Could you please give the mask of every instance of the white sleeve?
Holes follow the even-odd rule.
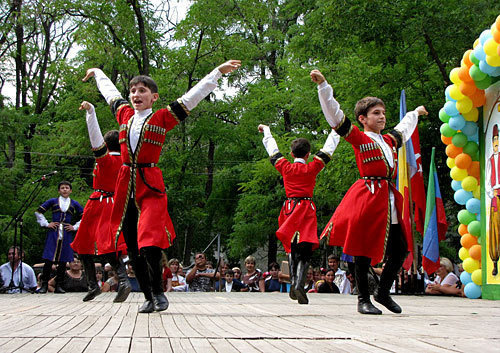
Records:
[[[222,73],[217,68],[207,75],[199,82],[186,93],[181,97],[181,99],[186,108],[190,111],[196,107],[199,103],[204,98],[217,87],[218,79],[222,77]]]
[[[39,213],[40,212],[35,212],[36,220],[37,218],[37,223],[42,227],[46,227],[50,224],[49,223],[43,214]]]
[[[393,128],[402,134],[403,143],[407,142],[411,137],[411,136],[417,125],[418,121],[418,113],[415,111],[409,111],[405,116],[396,126],[397,127]]]
[[[331,86],[325,81],[318,85],[318,94],[322,110],[325,117],[330,126],[333,128],[337,127],[342,121],[344,114],[340,107],[339,103],[335,99],[333,96],[333,90]]]
[[[23,269],[27,274],[28,279],[28,283],[26,283],[26,286],[29,288],[36,288],[37,286],[36,276],[33,269],[29,266],[30,265],[24,264],[26,265]]]
[[[91,108],[86,112],[86,119],[88,130],[90,140],[92,148],[97,148],[101,147],[104,143],[104,139],[100,129],[98,121],[95,112],[94,105],[90,104]]]
[[[485,181],[485,189],[487,195],[491,200],[494,196],[494,195],[491,183],[491,172],[492,174],[491,167],[491,163],[489,158],[486,162],[485,171],[486,180]]]
[[[75,231],[78,230],[79,226],[80,226],[81,220],[80,220],[74,224],[73,227]]]
[[[94,69],[94,75],[98,89],[104,97],[107,103],[110,104],[114,99],[118,98],[122,98],[121,94],[115,86],[108,77],[104,74],[102,70],[98,69]]]
[[[332,130],[328,136],[326,141],[321,151],[327,154],[331,157],[339,144],[340,137],[332,128]]]
[[[275,154],[279,152],[279,150],[276,142],[272,135],[268,126],[264,127],[264,134],[263,143],[269,156],[273,156]]]

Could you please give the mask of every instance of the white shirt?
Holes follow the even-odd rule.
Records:
[[[32,268],[28,265],[22,262],[21,261],[14,271],[13,282],[15,286],[19,286],[21,275],[21,265],[22,267],[22,281],[24,289],[32,288],[36,288],[37,284],[35,274]],[[11,264],[8,262],[0,266],[0,273],[2,278],[4,282],[4,288],[9,286],[12,276],[12,269]],[[20,288],[8,290],[8,294],[15,293],[20,293]],[[27,292],[25,289],[23,292]]]
[[[335,274],[335,277],[334,282],[337,286],[338,287],[341,294],[349,294],[351,293],[351,289],[350,282],[347,277],[345,271],[339,268]]]
[[[69,197],[65,198],[63,196],[59,196],[58,200],[59,206],[62,212],[67,212],[71,202],[71,200]],[[43,214],[39,213],[40,212],[35,212],[36,220],[37,218],[37,223],[42,227],[48,227],[49,223]],[[76,231],[79,227],[81,220],[79,221],[73,225],[74,230]]]
[[[86,111],[86,119],[89,136],[92,148],[97,148],[101,147],[104,143],[104,139],[100,129],[98,121],[95,113],[95,109],[93,105],[89,103],[90,105],[90,109]]]
[[[232,280],[231,283],[230,283],[226,281],[225,284],[225,291],[227,292],[231,292],[233,284]]]
[[[327,121],[330,125],[333,128],[337,127],[342,121],[344,114],[340,107],[340,106],[333,96],[333,90],[326,80],[319,85],[318,86],[318,94],[323,113]],[[405,116],[396,126],[394,129],[400,133],[402,137],[402,143],[406,143],[411,137],[418,123],[418,113],[415,111],[409,111]],[[391,148],[383,139],[382,135],[372,132],[363,132],[380,146],[389,165],[394,168],[394,161]],[[398,224],[397,213],[395,205],[395,199],[392,190],[390,190],[391,220],[391,224]]]

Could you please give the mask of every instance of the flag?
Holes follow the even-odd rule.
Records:
[[[434,163],[435,149],[433,146],[430,166],[425,219],[424,230],[422,262],[424,270],[429,274],[434,272],[440,267],[439,245],[439,241],[444,240],[448,225],[446,219],[445,211],[439,187],[436,169]]]
[[[414,221],[416,226],[416,230],[423,235],[424,228],[426,207],[426,199],[424,183],[422,163],[418,127],[416,127],[411,139],[407,142],[407,146],[411,146],[412,153],[409,147],[407,147],[407,151],[409,164],[414,162],[415,173],[411,175],[411,185],[412,197],[414,204]],[[414,159],[410,161],[412,155]]]

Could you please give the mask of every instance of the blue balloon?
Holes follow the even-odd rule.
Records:
[[[483,48],[481,44],[478,44],[474,49],[473,54],[474,52],[474,55],[478,60],[483,61],[486,59],[486,55]]]
[[[445,103],[444,108],[445,112],[450,116],[452,116],[459,115],[459,111],[457,110],[456,105],[454,101],[449,101]]]
[[[465,284],[464,292],[467,298],[472,299],[477,299],[481,297],[481,287],[476,284],[472,282],[471,282],[466,285]]]
[[[450,92],[452,87],[452,85],[448,86],[445,90],[445,96],[447,100],[448,101],[452,101],[456,102],[457,101],[450,96]]]
[[[479,212],[476,216],[476,220],[479,221],[481,221],[481,215]]]
[[[479,139],[477,131],[476,134],[469,137],[468,135],[468,141],[472,141],[478,144],[479,143]]]
[[[461,281],[463,285],[467,285],[468,283],[472,283],[471,274],[465,271],[463,271],[460,276],[460,281]]]
[[[495,67],[493,73],[492,72],[491,76],[496,77],[500,76],[500,65],[499,67]]]
[[[466,203],[466,209],[470,212],[474,214],[479,214],[481,210],[481,205],[480,200],[479,200],[475,198],[470,198]]]
[[[488,39],[492,38],[492,34],[490,29],[485,29],[481,34],[479,38],[480,40],[481,45],[485,45],[484,44]]]
[[[465,189],[460,189],[454,193],[454,198],[456,202],[457,203],[461,205],[466,205],[467,201],[473,197],[472,193],[464,190]]]
[[[471,137],[477,134],[478,132],[478,128],[477,123],[468,121],[466,122],[465,122],[463,127],[460,129],[468,138],[469,136]]]
[[[462,130],[466,124],[466,122],[463,116],[459,115],[458,116],[454,116],[449,119],[448,123],[451,128],[455,130]],[[463,132],[467,135],[464,131],[461,132]]]
[[[481,71],[491,76],[494,71],[495,71],[495,67],[490,66],[485,60],[481,60],[479,64],[479,67]]]
[[[458,190],[462,189],[461,182],[461,181],[454,180],[451,182],[451,186],[454,191],[458,191]]]

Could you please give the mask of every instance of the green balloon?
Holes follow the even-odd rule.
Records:
[[[466,210],[462,210],[458,212],[458,217],[457,217],[460,223],[467,225],[472,222],[476,218],[475,215]]]
[[[449,125],[448,123],[445,123],[441,125],[440,130],[441,134],[447,137],[451,137],[455,135],[457,133],[456,130],[452,129]]]
[[[476,83],[477,86],[477,82],[482,80],[486,78],[488,75],[480,70],[478,66],[474,65],[472,65],[469,70],[469,73],[471,77]]]
[[[474,65],[479,65],[480,61],[480,60],[476,58],[473,52],[472,51],[469,55],[469,58]]]
[[[479,161],[480,155],[479,157],[479,152],[478,150],[475,154],[471,155],[472,162],[473,161]]]
[[[491,77],[487,75],[485,78],[479,81],[477,81],[475,80],[476,87],[479,89],[483,90],[488,88],[492,83],[492,79]]]
[[[481,230],[481,225],[479,221],[475,220],[472,220],[468,225],[468,232],[472,235],[477,237],[480,236]]]
[[[478,244],[482,245],[482,238],[480,235],[477,239]]]
[[[439,112],[439,119],[444,123],[448,123],[450,116],[445,112],[444,108],[441,108]]]
[[[472,157],[476,155],[479,149],[477,143],[473,141],[468,141],[466,145],[463,148],[463,152],[467,154]]]
[[[466,135],[460,132],[461,133],[456,133],[452,138],[452,142],[454,146],[459,147],[463,147],[467,144],[468,140]]]

